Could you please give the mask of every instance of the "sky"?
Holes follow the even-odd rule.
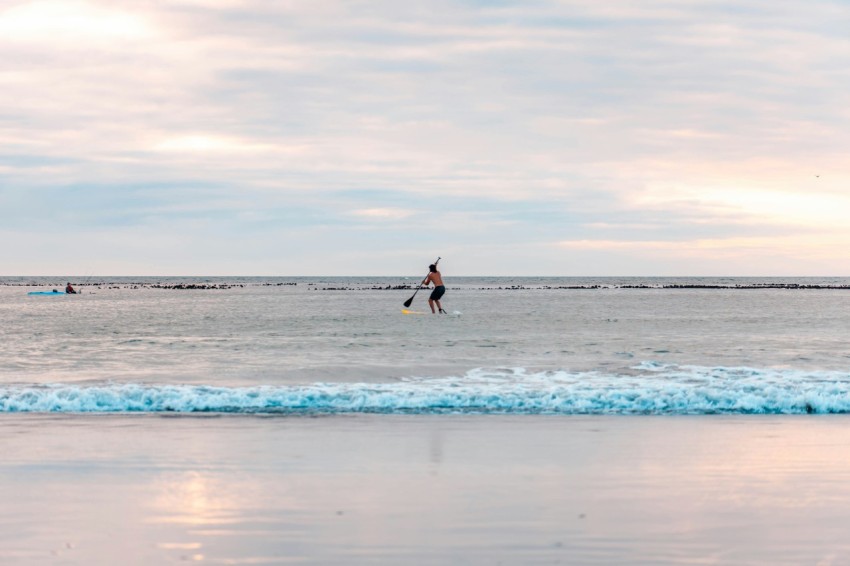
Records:
[[[438,255],[445,275],[850,275],[850,0],[511,1],[149,0],[0,0],[0,275],[420,275]]]

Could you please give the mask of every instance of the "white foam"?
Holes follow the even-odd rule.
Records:
[[[93,386],[58,384],[46,386],[7,386],[0,389],[0,412],[218,412],[417,413],[615,414],[822,413],[850,413],[850,374],[841,372],[807,372],[791,370],[653,365],[641,364],[634,375],[608,375],[600,373],[564,371],[529,373],[522,369],[476,369],[461,377],[438,378],[410,378],[397,383],[319,383],[303,386],[222,387],[183,385],[106,384]]]

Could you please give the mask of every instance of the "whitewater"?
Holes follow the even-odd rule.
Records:
[[[303,386],[218,387],[210,386],[119,384],[76,386],[56,384],[37,386],[8,386],[0,389],[0,412],[210,412],[233,413],[334,413],[469,414],[486,413],[509,414],[769,414],[850,413],[850,374],[833,372],[762,371],[743,368],[672,368],[661,368],[653,375],[615,376],[592,373],[549,372],[529,374],[522,370],[499,373],[477,369],[460,378],[407,379],[395,384],[321,383]]]
[[[408,278],[96,278],[44,278],[9,277],[0,279],[0,413],[128,413],[341,414],[349,413],[412,414],[625,415],[803,414],[850,412],[850,356],[842,337],[850,321],[850,280],[837,278],[449,278],[445,306],[462,316],[404,316],[401,311],[416,281]],[[27,292],[61,288],[68,279],[83,291],[79,296],[27,296]],[[427,311],[424,296],[413,307]]]

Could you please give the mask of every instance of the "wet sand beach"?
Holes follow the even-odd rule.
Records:
[[[850,554],[845,528],[850,520],[850,427],[845,416],[647,416],[347,415],[315,416],[0,415],[4,457],[0,463],[0,563],[12,564],[536,564],[846,564]]]

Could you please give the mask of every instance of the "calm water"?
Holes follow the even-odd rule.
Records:
[[[413,291],[389,288],[414,282],[403,278],[92,278],[78,296],[28,296],[27,291],[60,288],[66,278],[6,278],[0,281],[0,383],[0,411],[34,411],[419,412],[587,413],[838,412],[850,411],[850,352],[845,341],[850,314],[850,278],[800,279],[450,278],[444,304],[450,316],[402,314],[402,303]],[[184,283],[227,287],[198,290],[151,288]],[[427,311],[426,291],[418,294],[412,309]],[[763,288],[768,285],[837,287],[812,289]]]

